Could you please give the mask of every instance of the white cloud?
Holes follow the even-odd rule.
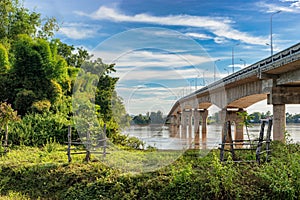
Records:
[[[210,39],[214,38],[206,34],[196,33],[188,32],[190,33],[185,33],[186,36],[187,34],[187,36],[202,40]]]
[[[226,42],[227,40],[223,37],[215,37],[214,40],[214,42],[218,44],[222,44]]]
[[[173,53],[169,54],[170,53],[155,52],[143,50],[144,51],[133,51],[120,57],[116,60],[113,61],[116,63],[116,69],[117,71],[114,75],[121,78],[121,80],[136,80],[134,81],[143,80],[165,80],[184,79],[193,78],[203,71],[208,75],[211,75],[205,70],[213,68],[213,62],[211,58],[207,56],[203,56],[188,54],[182,54],[178,55]],[[117,57],[112,51],[111,53],[107,52],[104,56],[104,53],[97,52],[96,55],[101,55],[105,57]]]
[[[84,39],[94,37],[100,27],[88,25],[80,23],[66,23],[68,24],[64,24],[60,29],[59,32],[69,38],[74,39]]]
[[[258,6],[262,8],[263,8],[263,12],[271,13],[279,11],[281,11],[289,13],[299,13],[300,11],[300,1],[298,1],[291,4],[287,7],[288,6],[284,6],[276,4],[271,4],[263,2],[258,2],[257,5]]]
[[[212,61],[210,57],[206,56],[200,56],[189,54],[158,53],[144,50],[145,51],[133,51],[125,55],[124,55],[117,60],[115,61],[119,64],[116,65],[119,67],[125,66],[146,67],[148,66],[153,67],[157,66],[160,67],[171,67],[175,68],[176,67],[187,66],[192,65],[196,67],[198,65]]]
[[[241,32],[231,27],[232,20],[231,22],[228,18],[221,18],[202,16],[181,15],[155,16],[147,14],[128,15],[124,14],[113,8],[109,8],[105,6],[101,6],[96,12],[89,14],[81,12],[75,12],[79,15],[83,16],[87,16],[93,19],[98,20],[108,20],[118,22],[130,22],[145,23],[163,25],[172,25],[179,26],[194,27],[203,28],[218,37],[230,39],[239,40],[246,43],[260,45],[266,43],[266,38],[253,36],[247,33]]]
[[[282,2],[293,2],[289,5],[291,6],[289,7],[300,8],[300,0],[282,0]]]
[[[298,2],[294,2],[292,5],[291,3],[291,7],[293,7],[300,8],[300,1],[296,1]]]

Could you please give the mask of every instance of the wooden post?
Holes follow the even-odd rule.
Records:
[[[224,160],[225,147],[226,139],[228,131],[228,123],[231,123],[229,122],[225,122],[223,132],[224,130],[223,134],[224,132],[223,136],[220,150],[220,161],[223,162]]]
[[[266,160],[267,162],[270,154],[270,146],[271,138],[270,140],[271,136],[271,132],[272,130],[273,120],[271,119],[269,119],[267,132],[266,145],[266,152],[267,154],[266,156]]]
[[[264,136],[264,132],[265,122],[267,121],[262,121],[260,133],[259,138],[258,144],[256,152],[256,160],[258,163],[259,165],[260,163],[260,154],[262,146],[263,136]]]
[[[230,150],[232,155],[232,159],[235,160],[235,156],[234,147],[232,135],[231,127],[231,123],[229,120],[228,127],[228,137],[230,145]]]
[[[71,127],[69,124],[68,129],[68,149],[67,150],[68,160],[69,164],[72,160],[71,155]]]
[[[106,138],[106,122],[104,125],[104,140],[103,153],[103,158],[107,157],[106,156],[106,147],[107,143]]]
[[[8,122],[6,125],[5,135],[4,148],[4,153],[7,153],[8,149],[7,151],[8,145]]]
[[[88,162],[90,161],[90,149],[91,143],[90,136],[90,132],[88,129],[87,133],[86,144],[86,156],[85,161]]]

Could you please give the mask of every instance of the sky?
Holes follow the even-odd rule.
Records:
[[[244,67],[270,56],[270,30],[272,18],[273,48],[275,53],[300,42],[300,0],[263,0],[259,1],[229,0],[224,1],[210,0],[113,0],[24,0],[24,6],[33,11],[41,13],[43,17],[56,17],[60,25],[60,29],[55,36],[65,43],[79,47],[84,47],[96,57],[100,57],[106,63],[115,63],[117,72],[112,75],[120,78],[117,87],[117,92],[123,99],[128,113],[137,114],[160,110],[166,115],[176,100],[189,93]],[[247,108],[248,112],[263,112],[272,111],[272,106],[267,106],[266,100]],[[300,109],[293,105],[289,105],[286,110],[291,113],[300,113]]]

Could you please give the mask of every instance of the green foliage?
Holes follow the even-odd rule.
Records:
[[[83,47],[76,48],[72,45],[65,44],[58,39],[53,39],[54,32],[58,30],[58,24],[55,18],[47,18],[42,19],[40,13],[32,12],[23,6],[22,2],[18,0],[0,0],[0,7],[0,98],[0,102],[4,101],[10,103],[14,109],[17,109],[19,114],[23,117],[21,121],[11,123],[12,133],[9,137],[9,141],[13,144],[34,145],[41,146],[49,144],[50,138],[55,138],[58,143],[66,141],[68,119],[72,114],[72,105],[71,101],[72,89],[76,92],[76,87],[82,89],[82,99],[79,100],[82,107],[79,111],[82,112],[83,120],[78,122],[84,127],[83,132],[90,131],[100,134],[99,128],[103,127],[105,121],[107,125],[107,134],[123,145],[125,143],[128,148],[140,148],[143,144],[136,138],[124,138],[117,134],[119,128],[123,128],[128,126],[129,118],[127,114],[121,98],[116,95],[115,86],[118,79],[109,75],[115,71],[113,63],[109,65],[102,62],[100,58],[92,61],[88,61],[92,56]],[[94,109],[87,109],[94,105],[94,97],[96,105],[98,118],[99,126],[91,125],[87,124],[91,117],[95,116]],[[86,73],[85,80],[74,86],[74,82],[80,70],[81,65],[85,68]],[[95,81],[100,83],[94,87],[91,86]],[[121,137],[125,141],[120,141]]]
[[[298,199],[300,196],[300,182],[298,177],[300,177],[300,166],[299,164],[300,148],[299,144],[295,144],[285,145],[279,142],[272,143],[272,148],[276,153],[272,153],[273,155],[270,163],[265,164],[257,173],[257,175],[260,180],[261,187],[265,192],[270,194],[270,198],[277,199]]]
[[[132,124],[141,125],[146,125],[150,124],[151,120],[149,116],[144,116],[141,114],[138,115],[133,117],[131,124],[132,122]]]
[[[8,104],[5,102],[0,104],[0,128],[4,128],[2,127],[5,126],[11,121],[17,121],[19,118],[17,114],[17,111],[14,111],[10,104]]]
[[[81,47],[76,48],[72,45],[68,45],[64,43],[63,43],[58,39],[53,39],[51,42],[52,49],[54,49],[58,55],[65,59],[68,65],[76,68],[80,68],[84,63],[85,61],[89,60],[92,56],[85,50]]]
[[[6,40],[4,39],[13,40],[20,34],[26,34],[32,37],[49,38],[54,36],[54,32],[58,30],[58,26],[57,22],[55,18],[49,18],[41,19],[41,13],[32,12],[25,8],[24,7],[22,2],[18,0],[0,0],[0,16],[1,20],[0,25],[0,40]]]
[[[0,157],[0,197],[15,199],[117,199],[222,199],[300,199],[299,188],[300,184],[299,177],[299,152],[300,148],[299,144],[288,145],[272,142],[272,161],[259,166],[255,164],[235,164],[231,161],[223,164],[219,162],[215,150],[202,158],[198,156],[202,153],[195,150],[188,151],[169,166],[160,169],[154,172],[137,174],[124,173],[106,166],[100,162],[83,163],[83,155],[74,155],[72,164],[68,164],[64,149],[66,148],[50,140],[42,148],[30,147],[19,147],[9,152],[4,156]]]
[[[165,118],[163,117],[163,113],[160,111],[156,111],[158,112],[151,112],[149,115],[149,112],[144,116],[141,114],[134,116],[131,122],[131,124],[141,125],[154,124],[164,124],[165,122]]]
[[[57,143],[55,139],[49,138],[51,139],[47,140],[46,144],[43,145],[43,150],[48,153],[54,152],[58,150],[60,146],[59,143]]]
[[[4,101],[8,102],[12,104],[16,95],[17,91],[16,90],[18,84],[17,77],[16,77],[12,74],[8,73],[2,74],[0,72],[0,101]]]
[[[213,197],[217,199],[222,197],[226,199],[239,198],[241,192],[240,188],[235,186],[235,182],[237,181],[237,172],[234,168],[233,163],[231,156],[228,157],[228,161],[226,164],[220,163],[219,159],[215,153],[214,152],[211,167],[211,171],[208,171],[208,177],[210,177],[209,181],[206,185],[211,189],[211,193]]]
[[[1,44],[0,45],[0,73],[5,73],[10,69],[10,65],[8,55],[7,49]]]
[[[40,113],[48,112],[50,108],[51,104],[49,100],[40,100],[42,101],[37,101],[32,104],[31,108],[33,112]]]
[[[107,136],[114,145],[120,145],[124,147],[122,148],[129,149],[134,149],[138,150],[146,148],[145,147],[145,143],[138,139],[139,138],[134,137],[130,137],[126,135],[121,134],[115,131],[113,132],[108,132],[108,136]]]
[[[28,90],[24,89],[20,91],[19,91],[16,96],[14,103],[15,107],[21,115],[24,115],[31,107],[33,102],[35,102],[37,98],[36,99],[36,95],[32,90]]]
[[[33,39],[26,35],[19,35],[12,47],[12,51],[14,54],[14,65],[10,76],[6,76],[7,83],[13,83],[13,90],[15,93],[12,92],[11,101],[16,109],[18,109],[20,114],[23,115],[32,109],[32,103],[38,101],[48,100],[51,104],[55,104],[62,96],[64,94],[71,90],[71,79],[68,75],[68,67],[64,59],[57,55],[52,53],[51,47],[49,42],[43,39]],[[11,81],[14,77],[18,77],[15,82]]]
[[[0,133],[1,131],[1,130],[5,130],[5,137],[4,144],[7,145],[8,145],[8,128],[9,122],[18,121],[19,119],[18,115],[17,117],[17,112],[12,109],[11,105],[5,102],[0,104]]]
[[[251,126],[250,121],[254,119],[254,116],[253,115],[249,115],[247,112],[243,111],[244,112],[237,112],[238,116],[242,118],[242,121],[240,125],[247,127],[250,127]]]
[[[36,113],[30,114],[25,115],[22,119],[22,121],[16,122],[11,124],[10,128],[12,133],[10,136],[9,141],[16,145],[20,145],[20,144],[24,145],[35,146],[42,146],[48,142],[51,138],[55,138],[58,143],[64,143],[67,139],[67,130],[68,120],[63,116],[59,114],[55,114],[48,112],[41,114]],[[77,139],[76,135],[74,135],[73,139]]]

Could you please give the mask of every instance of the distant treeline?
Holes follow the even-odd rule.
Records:
[[[150,112],[152,113],[147,112],[146,115],[144,115],[140,114],[133,117],[132,116],[131,125],[141,125],[158,124],[163,124],[165,121],[165,117],[163,117],[163,113],[160,111],[156,111],[158,112]]]
[[[259,123],[261,119],[267,119],[271,117],[274,117],[272,116],[270,111],[268,111],[265,113],[255,112],[249,115],[253,118],[249,121],[252,123]],[[300,114],[291,114],[287,112],[286,115],[286,123],[300,123]]]
[[[252,123],[260,123],[262,119],[267,119],[273,117],[273,116],[270,111],[265,112],[267,113],[261,112],[254,112],[250,114],[249,113],[250,118],[249,122]],[[291,114],[287,112],[286,115],[286,123],[300,123],[300,114]],[[219,114],[217,113],[216,112],[213,116],[209,116],[208,121],[209,123],[220,122],[219,118]]]

